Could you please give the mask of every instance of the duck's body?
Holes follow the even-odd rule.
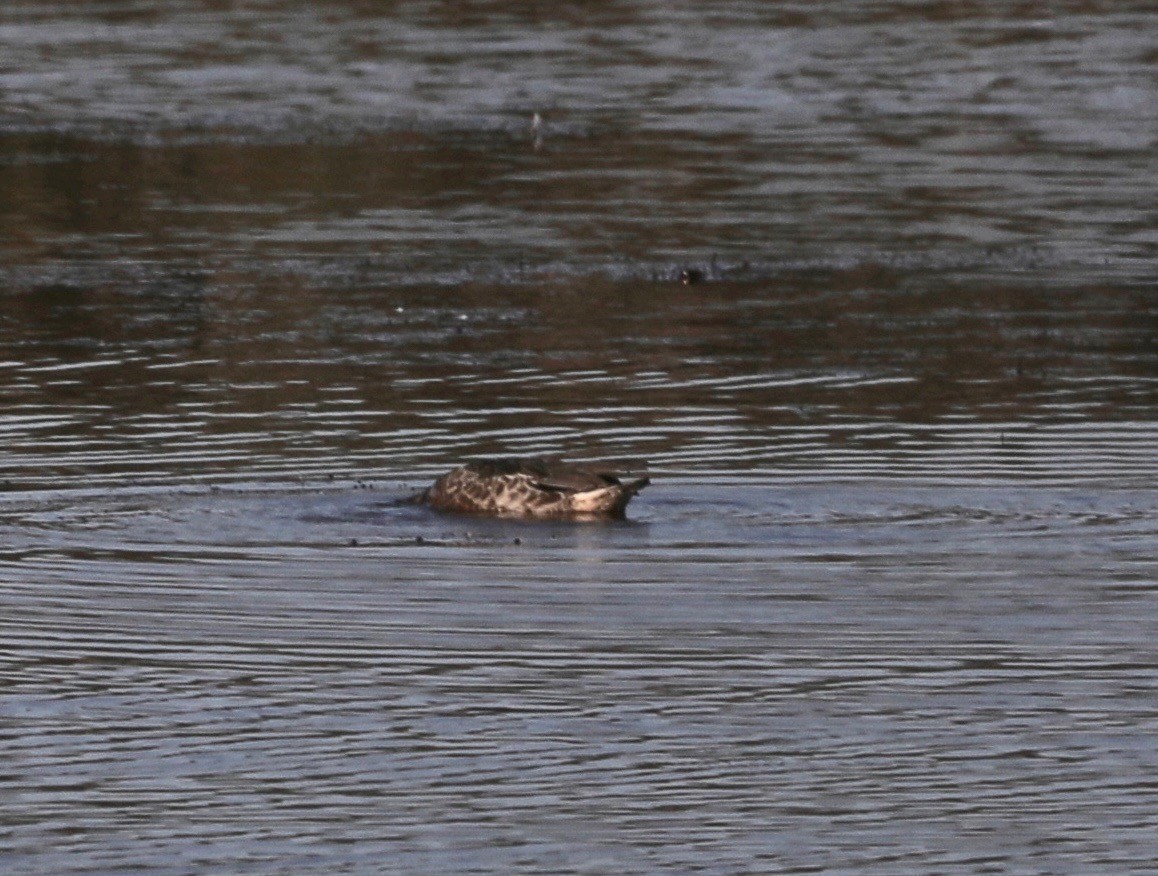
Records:
[[[552,458],[526,458],[522,459],[490,459],[473,462],[455,469],[440,478],[417,498],[439,510],[507,517],[556,518],[583,519],[622,518],[629,500],[650,481],[643,477],[623,483],[619,476],[600,467],[570,464]]]

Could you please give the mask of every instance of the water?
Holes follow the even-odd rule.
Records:
[[[258,4],[212,11],[197,4],[9,4],[0,14],[0,863],[10,873],[655,872],[1150,872],[1157,853],[1156,461],[1155,26],[1146,3],[1087,3],[1049,10],[888,3],[661,5],[642,1],[542,10],[534,4]],[[397,501],[466,456],[543,452],[648,465],[654,479],[619,525],[533,524],[445,517]]]

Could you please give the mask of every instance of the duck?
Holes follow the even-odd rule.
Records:
[[[651,482],[647,476],[624,481],[623,476],[598,465],[568,463],[557,457],[531,457],[527,458],[491,458],[469,462],[443,475],[416,497],[418,501],[440,511],[502,517],[587,520],[624,519],[627,505],[638,492]]]

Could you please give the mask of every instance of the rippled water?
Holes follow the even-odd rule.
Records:
[[[1156,583],[1158,428],[1155,25],[1147,3],[1001,4],[817,3],[357,4],[15,3],[0,13],[0,866],[7,873],[128,872],[1149,872],[1158,850]],[[649,465],[654,480],[619,525],[530,524],[443,517],[397,501],[464,456],[542,452]]]

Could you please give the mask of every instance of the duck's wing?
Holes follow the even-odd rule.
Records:
[[[615,474],[601,469],[556,462],[544,467],[542,473],[537,476],[537,483],[547,488],[569,492],[585,492],[619,484],[619,479]]]
[[[598,466],[567,463],[556,457],[535,457],[531,458],[501,458],[480,460],[470,464],[469,468],[482,477],[495,477],[521,474],[531,476],[539,488],[566,493],[585,492],[619,484],[619,476]]]
[[[621,486],[627,475],[598,464],[577,464],[567,463],[556,458],[539,458],[531,460],[524,460],[525,470],[535,476],[537,484],[544,488],[568,492],[585,492],[602,489],[611,486]],[[632,483],[640,485],[637,490],[650,481],[645,477]]]

